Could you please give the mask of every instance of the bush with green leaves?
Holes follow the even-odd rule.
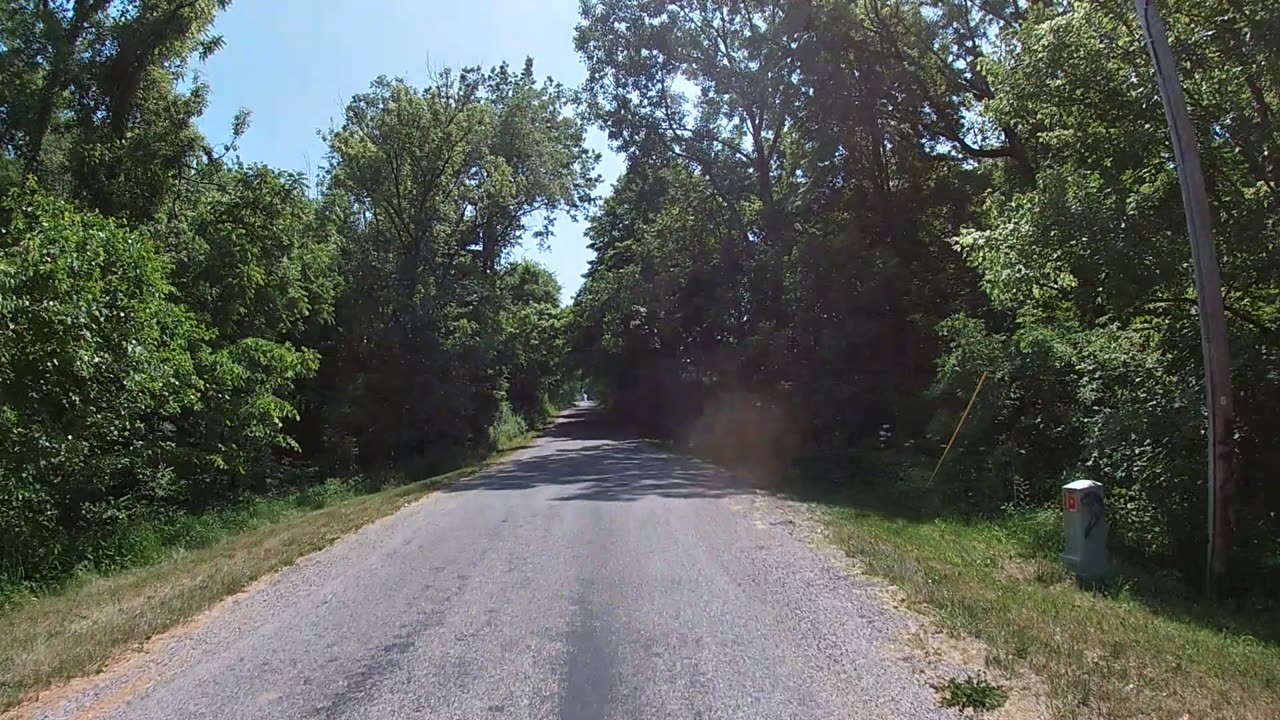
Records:
[[[28,185],[10,193],[0,205],[0,489],[0,545],[6,572],[18,566],[36,571],[74,560],[74,540],[184,495],[184,480],[175,473],[173,463],[182,436],[174,420],[198,406],[202,383],[193,351],[203,332],[187,311],[173,302],[166,261],[146,234],[130,230],[118,222],[81,211]]]
[[[560,284],[548,269],[530,261],[520,261],[503,269],[500,279],[505,306],[501,317],[503,338],[501,364],[506,370],[506,399],[528,427],[537,427],[563,402],[560,386],[566,382],[564,362],[567,312],[560,304]]]
[[[285,430],[298,416],[292,401],[296,382],[313,374],[319,361],[315,351],[264,338],[228,339],[204,324],[182,303],[169,280],[171,264],[147,233],[128,229],[122,222],[84,212],[29,185],[9,193],[0,210],[0,412],[0,496],[0,535],[5,573],[56,574],[85,559],[96,538],[110,536],[112,528],[176,508],[192,509],[271,489],[273,459],[280,450],[297,449]]]

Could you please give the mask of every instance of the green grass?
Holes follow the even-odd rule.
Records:
[[[117,528],[107,536],[82,539],[75,549],[80,564],[68,572],[53,568],[39,574],[25,575],[18,572],[0,576],[0,614],[15,604],[68,589],[98,577],[156,563],[175,555],[202,547],[235,534],[279,522],[297,514],[325,507],[376,489],[405,484],[402,476],[393,474],[376,478],[364,477],[334,478],[312,487],[271,496],[248,497],[239,502],[197,514],[173,511]]]
[[[1048,710],[1054,718],[1280,718],[1280,619],[1274,606],[1245,607],[1202,601],[1174,584],[1121,565],[1117,580],[1102,593],[1077,588],[1045,545],[1056,544],[1056,512],[1029,513],[987,521],[933,516],[920,511],[920,504],[886,503],[882,492],[828,491],[813,494],[836,541],[870,573],[884,578],[902,590],[910,604],[930,615],[946,629],[982,640],[988,648],[987,666],[994,671],[1016,674],[1029,670],[1043,680]]]
[[[0,712],[17,705],[26,695],[99,670],[126,651],[194,616],[259,579],[416,500],[449,483],[473,474],[497,458],[492,456],[473,465],[424,480],[364,493],[369,484],[362,480],[333,481],[287,498],[263,499],[235,508],[138,530],[120,541],[140,546],[119,550],[135,567],[114,572],[81,573],[52,592],[11,598],[0,615]],[[500,450],[514,450],[530,436],[509,437]]]
[[[1008,701],[1008,693],[998,685],[993,683],[983,675],[979,674],[961,678],[951,678],[940,684],[935,689],[940,693],[940,704],[945,707],[963,710],[984,711],[993,711],[1003,706]]]

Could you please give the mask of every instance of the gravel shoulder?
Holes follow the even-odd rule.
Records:
[[[20,710],[26,718],[174,718],[551,718],[577,720],[612,718],[958,718],[936,706],[929,678],[953,671],[946,660],[925,663],[902,651],[902,641],[918,627],[917,620],[893,607],[883,587],[852,572],[836,553],[813,545],[816,528],[802,507],[752,490],[724,471],[634,440],[611,437],[582,414],[570,415],[506,462],[385,518],[251,587],[186,626],[158,638],[99,676],[80,681]]]

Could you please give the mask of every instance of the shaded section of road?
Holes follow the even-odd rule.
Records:
[[[158,641],[146,655],[86,686],[58,707],[40,710],[39,717],[186,718],[556,718],[563,720],[678,718],[952,718],[934,707],[930,691],[884,649],[901,625],[871,589],[792,535],[751,490],[715,468],[613,434],[579,410],[504,465],[452,487],[305,559],[253,591],[231,600],[194,627]]]

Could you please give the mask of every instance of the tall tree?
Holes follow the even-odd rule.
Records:
[[[343,264],[351,285],[339,304],[337,346],[325,378],[332,394],[328,402],[337,433],[350,439],[357,457],[375,462],[425,454],[432,448],[455,448],[482,442],[497,411],[503,388],[500,270],[510,252],[530,229],[534,237],[546,237],[556,212],[578,210],[590,200],[595,155],[584,147],[583,126],[566,113],[569,96],[559,84],[535,82],[530,61],[519,74],[502,65],[487,73],[474,68],[440,75],[432,86],[418,91],[401,81],[381,78],[349,104],[343,125],[328,136],[331,152],[326,202],[340,222],[346,249]]]
[[[136,220],[149,219],[185,168],[194,163],[207,146],[191,121],[204,109],[207,90],[201,83],[179,90],[179,83],[188,78],[188,62],[193,55],[205,58],[221,47],[222,39],[210,32],[215,17],[231,0],[6,0],[0,12],[0,76],[0,106],[5,108],[5,132],[0,135],[0,154],[20,162],[23,172],[38,176],[99,211]]]

